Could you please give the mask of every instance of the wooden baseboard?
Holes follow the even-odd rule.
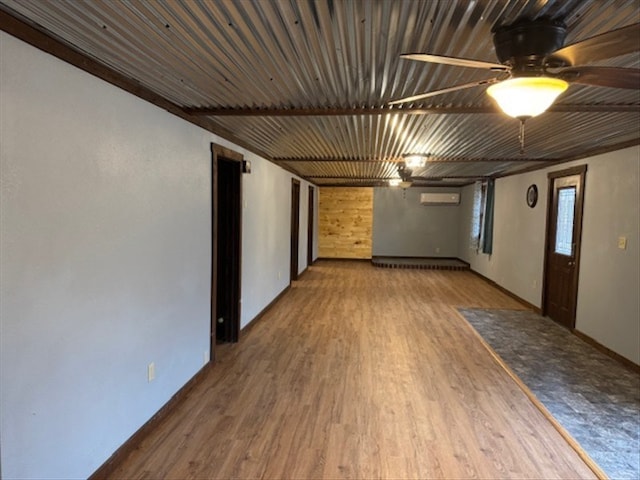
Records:
[[[534,305],[523,299],[514,293],[498,284],[494,281],[474,270],[470,269],[469,271],[481,278],[499,290],[517,301],[529,309],[540,315],[542,314],[541,308]]]
[[[212,363],[207,363],[181,388],[172,396],[170,400],[166,403],[141,427],[113,453],[109,459],[104,463],[90,476],[88,480],[100,480],[109,477],[131,452],[135,450],[148,435],[166,418],[173,412],[177,405],[179,405],[198,384],[201,383],[212,366]]]
[[[253,328],[276,303],[288,292],[291,287],[287,286],[264,308],[246,325],[241,329],[241,334],[244,336]]]
[[[573,329],[572,332],[576,336],[587,343],[606,355],[622,364],[627,368],[636,373],[640,373],[640,366],[632,361],[603,345],[596,340],[589,336],[579,331],[580,330]]]
[[[114,452],[109,459],[98,468],[89,478],[89,480],[100,480],[109,477],[131,452],[137,448],[147,435],[157,427],[166,417],[170,415],[177,405],[184,400],[191,390],[204,379],[208,370],[212,367],[213,363],[208,363],[199,371],[177,392],[172,397],[164,406]],[[258,322],[286,293],[291,288],[288,286],[279,294],[257,315],[240,331],[244,337]]]

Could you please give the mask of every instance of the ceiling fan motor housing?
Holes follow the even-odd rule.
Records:
[[[407,181],[411,178],[412,172],[413,171],[404,164],[406,163],[399,163],[397,166],[397,170],[400,177],[403,181]]]
[[[511,65],[514,76],[535,76],[544,74],[544,68],[565,66],[566,63],[556,60],[551,64],[544,58],[564,46],[566,35],[566,25],[561,21],[546,19],[532,20],[520,21],[511,25],[494,28],[493,33],[493,40],[497,57],[501,63]]]

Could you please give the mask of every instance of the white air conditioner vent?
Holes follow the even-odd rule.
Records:
[[[450,193],[422,193],[420,197],[420,201],[421,205],[458,205],[460,202],[460,193]]]

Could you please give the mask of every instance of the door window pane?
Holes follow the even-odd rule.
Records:
[[[558,189],[557,221],[556,228],[555,253],[568,256],[572,255],[573,234],[576,187]]]

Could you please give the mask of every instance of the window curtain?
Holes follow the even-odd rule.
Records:
[[[487,184],[484,223],[483,239],[482,252],[486,254],[492,254],[493,236],[494,213],[495,179],[490,179]]]
[[[479,181],[474,184],[473,199],[473,203],[472,222],[470,234],[470,248],[477,253],[480,247],[481,228],[482,228],[481,222],[482,216],[482,183]]]

